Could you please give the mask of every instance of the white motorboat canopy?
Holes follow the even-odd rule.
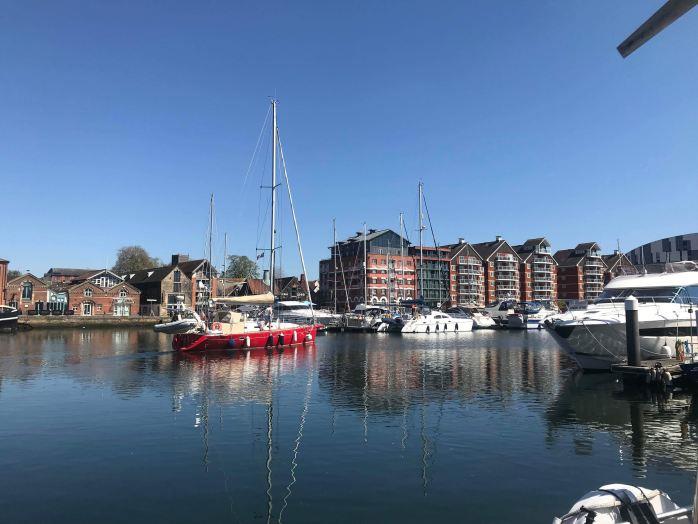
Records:
[[[211,299],[216,303],[234,305],[241,305],[245,304],[250,305],[272,305],[275,301],[273,293],[264,293],[266,294],[230,297],[219,297]]]

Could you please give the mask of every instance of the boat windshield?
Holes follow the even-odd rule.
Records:
[[[540,302],[531,302],[527,303],[525,302],[517,305],[514,309],[515,313],[522,314],[534,314],[539,313],[543,306]]]
[[[598,298],[592,303],[597,304],[605,303],[622,302],[627,298],[631,296],[635,297],[640,303],[667,303],[676,302],[683,303],[683,288],[677,287],[655,287],[651,288],[630,288],[612,289],[606,288]]]

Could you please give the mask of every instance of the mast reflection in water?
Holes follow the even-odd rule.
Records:
[[[410,521],[450,518],[475,522],[541,522],[563,512],[586,491],[612,481],[664,488],[680,503],[690,502],[696,461],[695,402],[690,396],[659,397],[624,391],[609,375],[577,376],[572,364],[545,332],[476,332],[454,336],[327,335],[313,345],[283,351],[182,355],[170,352],[168,337],[141,330],[33,331],[0,338],[0,409],[3,450],[0,454],[0,496],[6,521],[128,520],[305,522]]]

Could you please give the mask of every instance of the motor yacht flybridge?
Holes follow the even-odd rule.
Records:
[[[273,305],[275,301],[273,293],[275,278],[277,244],[276,242],[277,181],[277,163],[281,165],[288,194],[302,267],[305,274],[307,273],[300,241],[300,236],[282,147],[279,138],[277,122],[277,100],[271,100],[272,123],[271,128],[272,157],[271,162],[271,229],[269,250],[269,280],[273,292],[261,295],[234,297],[224,297],[213,299],[214,303],[231,307],[247,305],[261,307],[262,311],[252,308],[256,315],[251,311],[222,310],[215,313],[207,319],[207,328],[202,332],[176,334],[173,339],[173,349],[184,351],[219,349],[245,349],[281,347],[313,341],[316,337],[317,325],[313,314],[312,303],[309,304],[311,318],[309,325],[283,321],[275,317]],[[310,290],[306,279],[306,290],[309,297]]]
[[[696,308],[698,304],[698,264],[686,261],[682,263],[673,263],[651,269],[662,272],[617,277],[607,284],[600,296],[584,310],[555,315],[545,321],[559,342],[584,370],[609,370],[612,364],[622,362],[626,357],[625,310],[624,300],[632,295],[639,301],[639,321],[642,358],[647,360],[674,357],[679,343],[690,352],[698,341],[698,328],[696,324]]]

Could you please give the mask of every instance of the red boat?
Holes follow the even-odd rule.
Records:
[[[279,328],[265,329],[226,334],[213,332],[209,333],[192,333],[178,334],[174,336],[172,345],[173,349],[181,351],[224,350],[244,350],[264,348],[271,349],[313,342],[316,338],[317,329],[320,325],[299,325],[287,324],[288,328],[282,323]]]

